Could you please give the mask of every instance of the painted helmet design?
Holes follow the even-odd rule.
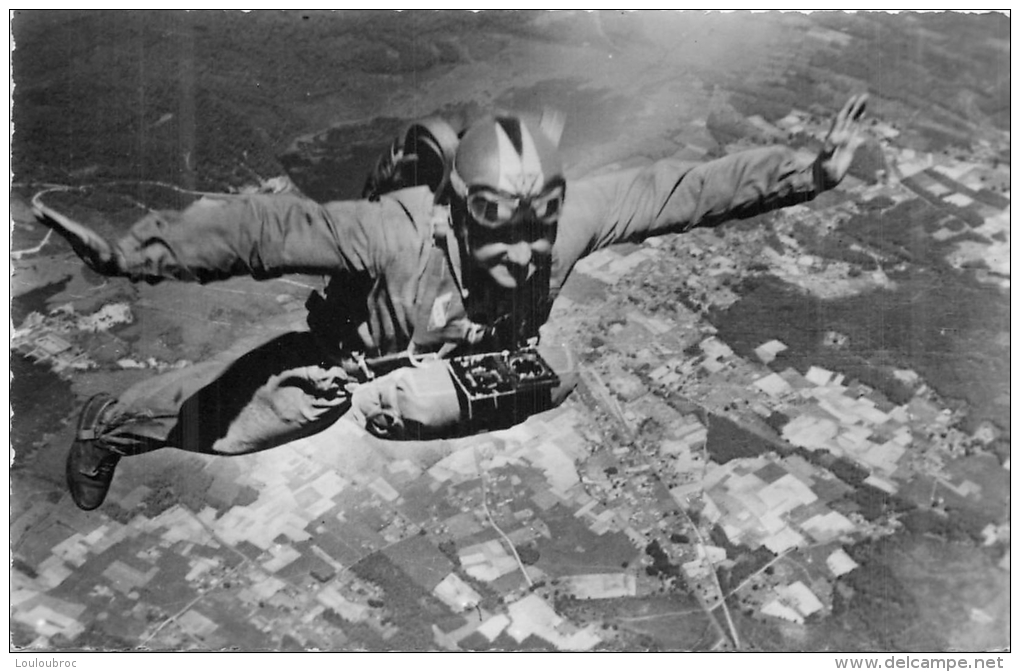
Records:
[[[559,216],[565,194],[565,182],[561,160],[555,141],[549,137],[541,125],[515,116],[498,116],[485,119],[473,125],[461,139],[456,152],[451,180],[455,191],[465,200],[472,218],[482,226],[497,227],[528,214],[539,221],[551,223]]]

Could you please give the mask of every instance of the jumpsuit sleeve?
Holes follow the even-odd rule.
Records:
[[[344,202],[323,205],[306,198],[290,195],[254,195],[202,198],[181,212],[154,212],[140,220],[114,245],[126,275],[135,280],[157,281],[169,278],[203,283],[246,274],[260,280],[290,273],[328,274],[365,272],[371,268],[381,221],[392,214],[388,210],[400,207],[392,203]]]
[[[576,237],[574,253],[581,256],[616,243],[638,241],[651,236],[687,231],[698,226],[715,226],[731,219],[740,219],[812,199],[817,194],[813,160],[798,155],[787,147],[775,146],[748,150],[700,164],[668,159],[661,160],[649,166],[607,174],[569,184],[561,231],[568,236]]]

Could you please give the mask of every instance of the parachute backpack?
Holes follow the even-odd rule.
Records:
[[[368,177],[362,192],[362,198],[375,201],[384,194],[408,187],[427,186],[435,196],[437,204],[441,199],[449,186],[453,162],[459,140],[457,131],[445,120],[437,116],[412,122],[392,143],[388,152],[380,156]]]

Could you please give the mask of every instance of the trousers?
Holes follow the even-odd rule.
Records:
[[[284,333],[234,360],[224,357],[155,376],[128,389],[116,400],[95,431],[98,444],[122,455],[134,455],[166,447],[207,454],[236,455],[265,450],[318,433],[345,415],[374,435],[391,440],[450,438],[468,433],[505,428],[527,419],[507,413],[497,425],[481,426],[465,424],[464,412],[445,364],[438,360],[419,367],[404,367],[362,384],[351,380],[322,353],[310,331]],[[550,396],[553,407],[562,403],[577,384],[576,361],[568,347],[541,345],[539,351],[560,380]]]

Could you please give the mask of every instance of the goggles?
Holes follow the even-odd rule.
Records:
[[[479,187],[467,196],[466,203],[470,214],[476,222],[486,227],[495,228],[511,222],[529,212],[533,218],[544,224],[552,224],[559,216],[565,196],[565,184],[560,180],[549,185],[538,195],[523,196],[485,187]]]

